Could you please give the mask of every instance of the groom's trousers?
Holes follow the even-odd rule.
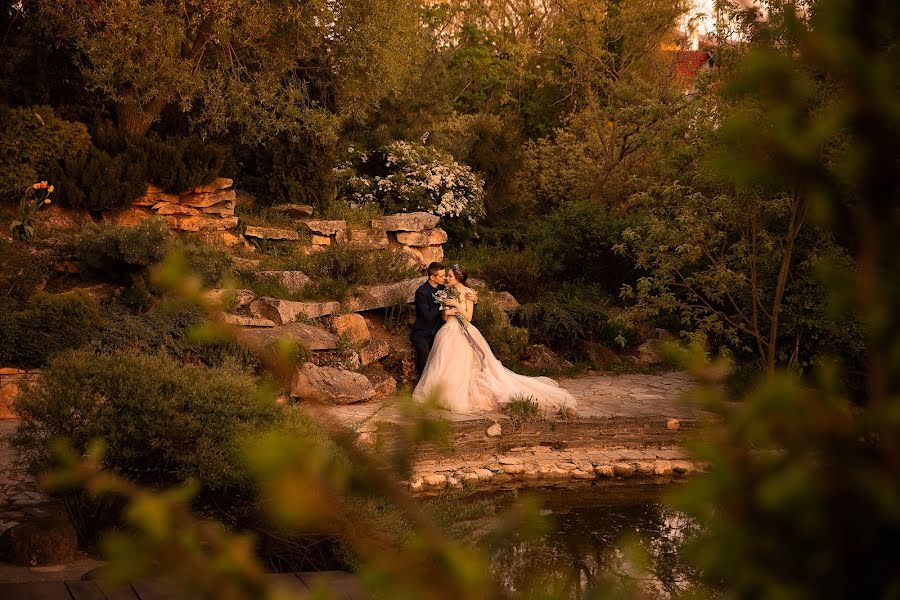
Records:
[[[421,377],[428,359],[429,354],[434,342],[435,337],[434,333],[430,335],[421,333],[410,336],[410,339],[416,354],[416,367],[417,377]]]

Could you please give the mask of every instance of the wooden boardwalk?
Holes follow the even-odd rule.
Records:
[[[111,588],[98,581],[35,582],[23,583],[0,583],[0,599],[5,600],[177,600],[182,597],[178,592],[160,581],[144,580],[123,588]],[[348,573],[339,571],[318,572],[286,573],[268,575],[274,585],[295,598],[301,599],[311,597],[315,589],[325,588],[335,600],[360,600],[370,598],[356,577]]]

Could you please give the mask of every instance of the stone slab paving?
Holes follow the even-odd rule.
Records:
[[[693,386],[690,374],[675,371],[659,374],[592,375],[583,377],[559,379],[560,385],[572,393],[578,403],[575,419],[600,419],[618,417],[630,417],[700,419],[713,416],[684,401],[683,394]],[[319,416],[331,419],[362,432],[374,429],[375,421],[397,422],[402,419],[402,412],[397,406],[399,399],[387,398],[382,400],[339,406],[323,406],[309,407],[310,411]],[[501,421],[508,419],[504,413],[493,411],[461,412],[441,411],[441,415],[453,422],[461,422],[486,419]]]
[[[16,456],[7,441],[7,437],[15,431],[18,421],[10,419],[0,420],[0,534],[18,523],[29,515],[38,516],[47,516],[46,508],[53,503],[50,498],[40,490],[34,478],[20,470],[16,462]]]

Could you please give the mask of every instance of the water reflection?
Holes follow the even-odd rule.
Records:
[[[563,492],[547,493],[543,499],[551,529],[538,539],[517,540],[495,551],[492,557],[492,566],[495,576],[504,589],[526,598],[535,598],[549,596],[560,598],[583,598],[602,583],[631,581],[647,596],[653,598],[669,598],[692,587],[697,578],[695,573],[680,556],[680,551],[687,537],[696,530],[698,525],[687,517],[660,504],[655,495],[648,495],[647,490],[621,488],[614,490],[597,490],[589,493]],[[646,552],[647,563],[643,569],[621,550],[622,540],[639,541]]]

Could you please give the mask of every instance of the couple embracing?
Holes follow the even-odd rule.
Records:
[[[527,377],[506,369],[494,355],[485,339],[471,321],[477,294],[465,285],[468,277],[466,269],[457,264],[447,269],[444,265],[434,262],[427,267],[428,279],[415,292],[416,319],[410,337],[416,352],[417,368],[420,378],[412,396],[419,401],[435,395],[447,409],[455,411],[497,410],[516,397],[531,396],[546,411],[571,410],[577,405],[574,397],[551,379],[544,377]]]

